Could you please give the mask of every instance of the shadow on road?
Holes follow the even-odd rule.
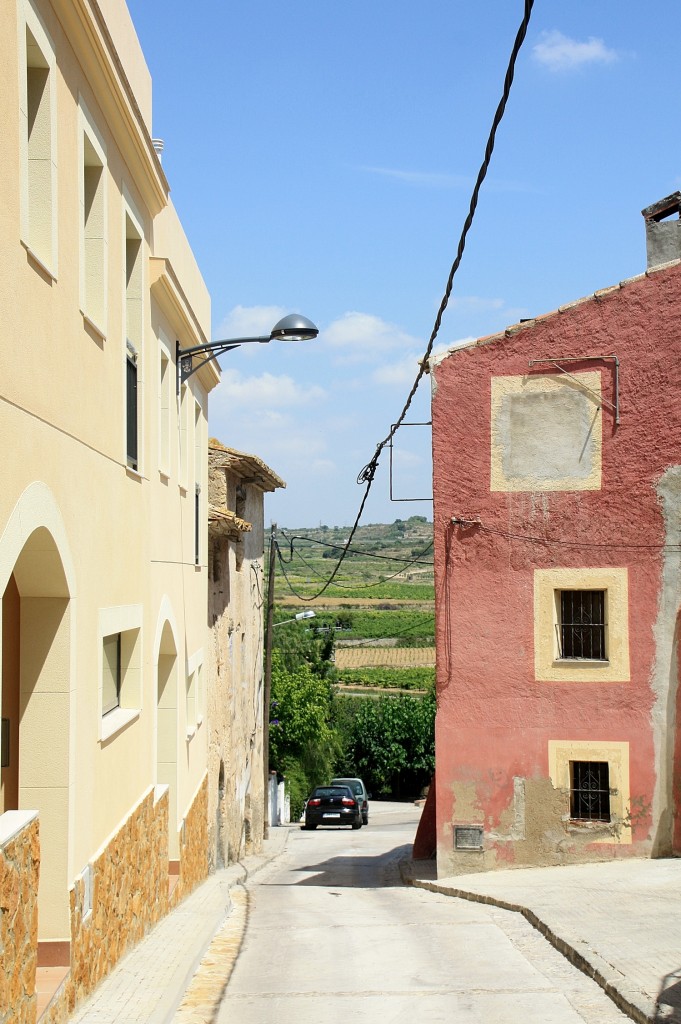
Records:
[[[302,874],[306,875],[290,883],[298,886],[312,886],[328,888],[391,888],[403,886],[399,868],[399,863],[411,856],[412,844],[408,843],[394,848],[385,853],[371,856],[361,854],[330,857],[320,862],[307,864],[291,869],[293,874]],[[266,883],[283,886],[288,883]]]
[[[664,977],[660,991],[656,1001],[655,1014],[654,1020],[655,1024],[681,1024],[681,968]]]

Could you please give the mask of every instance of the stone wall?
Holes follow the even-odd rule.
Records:
[[[71,973],[41,1020],[41,1024],[65,1024],[69,1016],[110,972],[121,958],[144,937],[146,933],[208,875],[207,831],[207,778],[204,779],[186,817],[180,845],[180,878],[169,899],[168,889],[168,793],[166,788],[157,800],[152,789],[142,800],[119,831],[92,863],[92,908],[86,913],[86,883],[82,876],[77,879],[71,891]]]
[[[207,809],[208,799],[208,778],[206,774],[186,816],[183,833],[180,837],[180,871],[179,880],[172,893],[171,908],[176,906],[209,874],[208,829]]]
[[[40,861],[39,828],[38,818],[23,814],[22,818],[29,820],[0,845],[0,1024],[34,1024],[36,1016],[35,980],[36,976],[38,911],[37,900]],[[9,819],[11,814],[18,815],[22,812],[11,812],[2,818]]]

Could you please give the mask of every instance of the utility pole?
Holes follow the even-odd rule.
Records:
[[[276,523],[272,523],[269,550],[269,562],[264,649],[263,711],[263,766],[264,786],[263,809],[263,838],[267,839],[269,835],[269,728],[271,693],[272,643],[274,599],[274,588],[276,545]]]

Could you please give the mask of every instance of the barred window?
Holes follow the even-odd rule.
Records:
[[[594,660],[606,661],[605,590],[562,590],[560,594],[560,621],[558,625],[559,657],[563,659]]]
[[[570,818],[577,820],[592,820],[609,822],[611,817],[610,812],[609,762],[592,762],[570,761]]]

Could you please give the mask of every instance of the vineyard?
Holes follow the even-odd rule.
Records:
[[[313,529],[278,529],[277,536],[279,555],[275,578],[275,622],[289,619],[302,609],[313,609],[315,616],[298,624],[312,636],[334,639],[336,679],[339,692],[350,688],[356,693],[424,691],[433,688],[435,663],[432,523],[416,515],[405,521],[397,520],[392,524],[371,524],[359,527],[346,556],[331,585],[325,586],[348,539],[349,528],[321,526]],[[414,672],[422,673],[415,680]]]

